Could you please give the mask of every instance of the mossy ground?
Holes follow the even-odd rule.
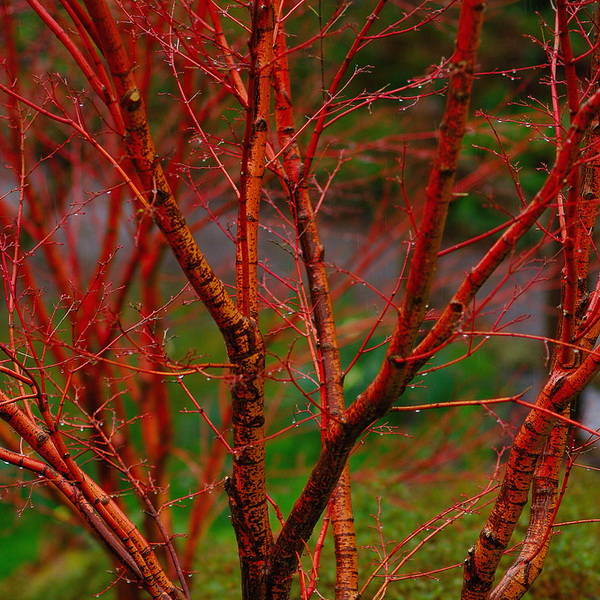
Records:
[[[380,498],[381,520],[388,550],[453,503],[464,499],[465,487],[473,494],[478,486],[476,473],[466,485],[464,474],[457,473],[435,483],[389,483],[390,478],[383,473],[360,482],[355,499],[362,582],[372,572],[381,550],[380,535],[374,515]],[[80,539],[77,544],[62,548],[57,526],[48,525],[34,532],[29,528],[21,533],[42,552],[39,559],[22,564],[0,582],[0,597],[15,600],[83,600],[99,594],[105,600],[112,600],[115,594],[109,589],[103,593],[113,579],[107,559],[91,540]],[[455,521],[432,536],[396,574],[403,579],[390,584],[386,592],[386,599],[437,600],[459,599],[462,580],[461,564],[467,550],[474,542],[489,506]],[[600,555],[597,550],[600,522],[557,526],[550,553],[543,572],[526,597],[532,600],[596,600],[600,586]],[[210,600],[239,598],[238,569],[233,537],[223,525],[204,540],[198,555],[197,573],[190,580],[194,597]],[[600,473],[579,468],[573,471],[569,487],[558,516],[559,522],[598,517],[597,491],[600,487]],[[331,544],[328,540],[320,570],[318,589],[323,598],[333,598],[333,564],[328,552]],[[448,515],[424,528],[420,535],[404,545],[397,557],[404,556],[443,522]],[[384,579],[378,576],[365,592],[362,598],[373,598]],[[6,559],[19,528],[3,544],[2,557]],[[450,566],[460,565],[429,576],[405,576]],[[292,597],[300,597],[297,587]]]

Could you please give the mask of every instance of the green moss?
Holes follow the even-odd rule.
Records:
[[[80,600],[84,598],[90,598],[106,589],[114,578],[108,571],[109,565],[106,557],[97,550],[85,546],[62,551],[58,548],[43,559],[27,565],[15,571],[11,576],[0,583],[0,597],[15,600]],[[102,596],[103,600],[113,600],[114,594],[108,589]]]

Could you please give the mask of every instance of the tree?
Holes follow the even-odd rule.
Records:
[[[542,569],[561,496],[563,459],[573,448],[571,406],[599,369],[600,291],[589,280],[598,199],[597,118],[599,107],[595,4],[558,1],[552,19],[543,12],[537,59],[478,51],[483,30],[496,45],[522,7],[490,7],[484,28],[485,2],[394,2],[291,4],[269,0],[245,3],[63,0],[57,5],[32,0],[2,4],[3,116],[2,266],[6,304],[2,337],[1,459],[32,474],[26,481],[9,469],[4,483],[53,497],[89,528],[115,559],[120,598],[135,597],[133,582],[153,599],[191,599],[188,582],[198,544],[221,498],[226,496],[239,554],[243,599],[286,599],[299,569],[302,598],[314,595],[324,537],[332,529],[336,564],[335,598],[352,599],[383,569],[387,574],[374,597],[382,598],[397,572],[384,569],[399,547],[359,581],[349,456],[407,413],[469,405],[493,412],[495,405],[520,404],[530,409],[513,439],[493,508],[465,562],[462,600],[521,598]],[[510,312],[520,295],[534,294],[550,278],[561,288],[555,336],[535,336],[550,349],[546,381],[533,405],[520,394],[415,405],[408,393],[429,370],[455,369],[493,338],[514,345],[525,340]],[[320,450],[288,515],[269,494],[267,461],[277,443],[293,436],[298,425],[320,434]],[[529,526],[518,556],[494,587],[498,566],[532,490]],[[360,246],[342,259],[339,227],[363,230]],[[172,508],[181,498],[189,502],[185,539],[179,539]],[[369,288],[369,311],[356,308],[355,283]],[[194,489],[182,494],[175,481],[180,473],[193,474]],[[453,520],[477,504],[482,495],[454,505]],[[367,211],[368,229],[352,220],[352,211]],[[448,348],[460,349],[454,359],[434,362]],[[386,281],[373,279],[383,256]],[[296,405],[294,424],[282,424]],[[300,561],[310,551],[310,569]]]

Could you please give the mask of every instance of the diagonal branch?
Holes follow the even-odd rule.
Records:
[[[301,155],[296,138],[284,23],[279,21],[275,49],[276,58],[273,73],[275,93],[275,110],[278,140],[283,153],[283,163],[291,211],[294,216],[297,236],[299,241],[307,277],[312,311],[317,339],[319,380],[321,384],[321,395],[324,408],[322,429],[326,431],[330,424],[330,417],[337,418],[344,412],[343,378],[339,350],[339,342],[336,330],[328,278],[324,260],[324,249],[320,239],[315,216],[304,173]],[[329,508],[334,538],[336,558],[336,599],[355,598],[358,592],[358,562],[351,494],[349,468],[346,464],[332,497]]]
[[[302,546],[310,535],[322,511],[345,466],[347,457],[360,433],[371,423],[386,412],[402,391],[404,370],[395,360],[398,354],[408,355],[423,317],[439,249],[466,120],[478,44],[485,4],[477,0],[463,2],[460,17],[456,51],[453,59],[454,67],[449,86],[448,97],[435,165],[427,189],[427,203],[405,299],[385,362],[375,380],[344,414],[339,420],[332,421],[326,431],[320,456],[276,543],[272,572],[278,576],[273,582],[273,598],[284,598],[288,591]],[[424,275],[430,269],[431,276]]]

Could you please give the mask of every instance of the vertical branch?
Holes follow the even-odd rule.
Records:
[[[517,600],[522,597],[541,572],[550,546],[552,526],[558,509],[560,472],[568,436],[569,426],[563,421],[558,421],[551,432],[535,472],[532,483],[531,513],[528,528],[519,555],[512,566],[508,569],[490,596],[490,600]],[[569,413],[571,409],[567,408],[565,412]]]
[[[574,365],[573,346],[576,324],[576,314],[577,306],[586,287],[585,279],[578,280],[577,255],[582,252],[576,246],[578,237],[580,204],[579,199],[579,169],[572,169],[568,177],[566,202],[559,194],[559,206],[561,210],[562,239],[561,239],[564,256],[564,267],[561,285],[561,305],[562,309],[559,321],[558,339],[562,344],[556,358],[564,369]],[[569,32],[569,22],[566,1],[558,0],[556,16],[560,46],[565,72],[567,101],[571,123],[580,105],[578,89],[578,82]]]
[[[333,491],[328,509],[328,514],[332,526],[336,563],[336,575],[335,596],[336,600],[355,600],[358,596],[358,558],[354,520],[354,512],[352,502],[350,469],[347,461],[337,484]]]
[[[245,361],[233,397],[234,454],[233,473],[227,489],[233,525],[237,540],[242,574],[242,596],[245,600],[265,598],[267,565],[272,546],[272,535],[269,522],[265,475],[264,410],[264,375],[265,359],[263,343],[256,328],[255,355]],[[252,26],[250,42],[250,67],[246,124],[243,147],[236,247],[236,285],[238,310],[257,328],[258,318],[258,229],[270,106],[270,79],[272,66],[274,18],[272,0],[256,0],[252,7]]]
[[[250,62],[248,102],[241,168],[241,177],[236,248],[236,285],[238,297],[238,307],[243,314],[255,320],[258,318],[258,234],[259,212],[265,166],[265,152],[267,140],[271,90],[270,79],[272,69],[274,18],[273,6],[270,0],[256,0],[253,7],[251,39],[249,44],[250,50]]]
[[[333,309],[324,259],[324,250],[320,238],[304,172],[301,155],[296,139],[284,23],[279,21],[275,49],[276,59],[273,72],[277,134],[283,153],[283,162],[291,209],[295,219],[296,229],[307,276],[317,342],[322,403],[325,410],[323,417],[323,436],[327,439],[330,420],[339,418],[344,409],[342,371]],[[355,598],[358,592],[358,562],[352,505],[349,468],[346,464],[332,497],[329,509],[334,539],[336,558],[336,598],[341,599]]]
[[[576,308],[577,323],[580,330],[577,337],[583,337],[581,332],[594,320],[587,312],[588,305],[597,304],[591,301],[591,297],[597,297],[597,292],[590,294],[586,293],[588,285],[590,254],[593,246],[593,231],[600,201],[600,120],[597,114],[590,124],[584,144],[584,163],[582,169],[580,196],[577,206],[577,217],[575,223],[575,246],[577,250],[575,257],[577,286],[580,292],[579,302]],[[591,87],[594,92],[600,88],[600,11],[596,5],[594,47],[591,68]]]
[[[567,373],[552,373],[536,403],[536,408],[532,409],[515,437],[504,477],[498,497],[474,547],[470,549],[465,564],[464,581],[461,600],[486,600],[489,596],[498,564],[510,540],[523,509],[526,504],[539,457],[556,422],[554,414],[563,412],[598,372],[600,365],[600,355],[591,354],[578,368]],[[537,474],[544,475],[544,469],[552,467],[552,461],[548,461]],[[543,550],[542,542],[539,553]]]

